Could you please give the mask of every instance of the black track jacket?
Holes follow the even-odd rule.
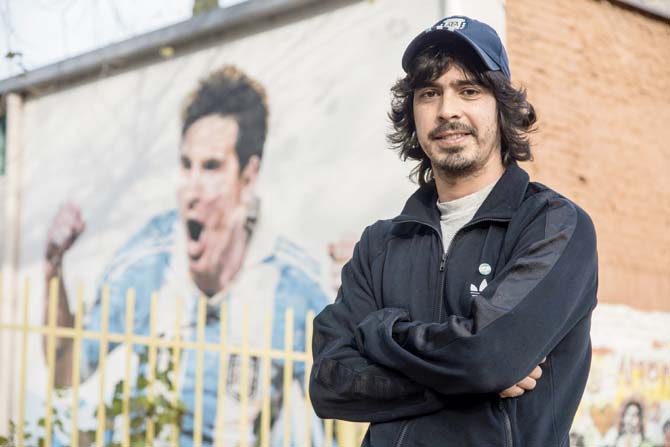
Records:
[[[569,430],[587,381],[591,355],[589,330],[591,314],[596,304],[597,276],[596,237],[592,221],[585,212],[569,200],[539,183],[529,182],[528,174],[512,162],[470,222],[455,235],[445,256],[443,248],[435,187],[432,183],[412,194],[400,216],[367,227],[342,273],[342,285],[335,301],[314,319],[313,362],[309,391],[316,413],[323,418],[371,422],[362,446],[381,447],[513,447],[567,447]],[[498,393],[525,378],[546,357],[536,389],[516,398],[500,399]]]

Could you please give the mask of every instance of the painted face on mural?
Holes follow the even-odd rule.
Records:
[[[241,258],[233,252],[239,249],[242,238],[242,251],[246,242],[244,225],[247,214],[245,197],[252,195],[259,164],[258,157],[253,157],[240,173],[240,162],[235,149],[239,131],[238,125],[234,118],[215,115],[209,115],[195,121],[184,134],[181,147],[181,159],[180,182],[178,189],[179,208],[187,237],[187,254],[191,273],[196,284],[204,292],[211,295],[219,290],[224,282],[221,276],[226,269],[226,260]]]
[[[433,82],[415,90],[413,104],[417,138],[423,150],[430,159],[434,172],[438,175],[442,172],[451,177],[464,177],[478,172],[488,165],[501,163],[500,140],[498,130],[496,100],[491,92],[472,82],[461,67],[453,64],[448,70]]]
[[[636,404],[628,404],[625,408],[622,417],[623,433],[632,434],[638,434],[641,430],[641,416],[640,407]]]

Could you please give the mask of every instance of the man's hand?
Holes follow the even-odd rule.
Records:
[[[537,381],[542,375],[542,370],[538,364],[534,369],[528,376],[515,385],[506,389],[499,393],[500,397],[505,398],[518,397],[522,395],[527,391],[533,390],[536,386]],[[546,357],[539,363],[541,364],[546,361]]]

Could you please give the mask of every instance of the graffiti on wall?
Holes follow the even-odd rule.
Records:
[[[653,446],[670,446],[670,338],[666,333],[670,316],[662,313],[639,312],[625,306],[613,306],[601,303],[595,312],[592,333],[594,348],[590,374],[585,394],[575,419],[571,436],[571,446],[591,447],[624,446],[644,447]]]

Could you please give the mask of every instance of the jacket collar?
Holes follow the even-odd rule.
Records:
[[[512,161],[478,210],[472,220],[479,220],[494,219],[509,220],[518,208],[523,200],[529,180],[529,176],[516,162]],[[440,214],[436,205],[438,198],[434,180],[420,188],[409,197],[401,214],[394,218],[392,222],[417,221],[439,228]]]

